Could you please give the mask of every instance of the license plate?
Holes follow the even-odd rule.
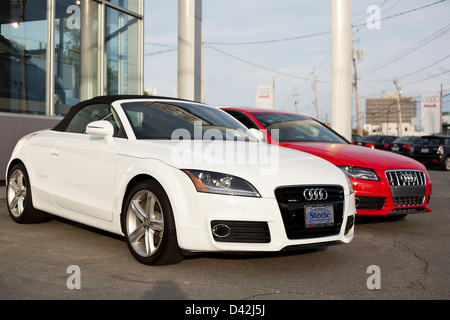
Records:
[[[429,151],[429,149],[427,148],[422,148],[421,151],[423,153],[428,153]]]
[[[399,151],[399,147],[398,146],[394,146],[393,148],[392,146],[392,151]]]
[[[304,211],[305,209],[305,228],[312,228],[332,226],[334,225],[334,214],[332,205],[325,205],[323,206],[305,206]]]

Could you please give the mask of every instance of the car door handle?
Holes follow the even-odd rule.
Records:
[[[51,149],[50,154],[54,156],[58,156],[59,155],[59,151],[56,149]]]

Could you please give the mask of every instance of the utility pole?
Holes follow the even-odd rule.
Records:
[[[362,51],[360,50],[355,50],[354,47],[354,43],[352,40],[352,55],[354,74],[355,99],[356,103],[357,124],[357,133],[362,136],[363,134],[362,126],[361,121],[362,123],[361,118],[360,103],[358,91],[357,73],[356,64],[356,59],[361,60],[362,58]]]
[[[316,80],[315,67],[313,70],[313,77],[314,81],[312,87],[314,91],[315,95],[315,101],[314,101],[316,112],[316,119],[319,120],[319,111],[318,107],[317,90]]]
[[[395,87],[396,85],[397,99],[397,110],[398,114],[397,118],[398,126],[398,136],[401,137],[402,137],[402,131],[403,133],[402,126],[402,118],[400,102],[400,97],[401,91],[398,85],[398,80],[396,77],[394,80]]]
[[[296,86],[294,89],[294,100],[293,104],[294,104],[297,115],[299,113],[298,110],[298,105],[299,103],[297,98],[298,96]]]

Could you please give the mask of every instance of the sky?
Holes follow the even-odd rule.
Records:
[[[233,106],[254,107],[257,86],[275,83],[275,109],[288,111],[316,117],[316,110],[314,105],[313,74],[315,69],[319,114],[319,121],[331,121],[331,0],[202,0],[202,20],[204,53],[205,103],[215,106]],[[355,60],[358,77],[358,89],[364,123],[365,98],[380,98],[382,93],[396,92],[393,79],[397,78],[403,96],[416,98],[419,116],[421,95],[426,92],[439,92],[443,86],[443,112],[450,112],[450,0],[352,0],[352,17],[354,48],[362,51],[362,60]],[[144,88],[156,88],[159,95],[174,97],[177,83],[177,42],[178,0],[145,0],[144,41]],[[356,106],[353,94],[353,127],[356,127]],[[378,11],[368,10],[373,5]],[[381,20],[376,22],[377,13]]]

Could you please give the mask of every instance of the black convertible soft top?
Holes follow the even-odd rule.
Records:
[[[107,95],[105,96],[99,96],[86,100],[82,101],[75,105],[71,107],[67,115],[51,130],[58,131],[66,131],[67,127],[76,113],[81,109],[87,105],[96,104],[106,104],[110,105],[113,102],[118,100],[133,99],[157,99],[172,100],[192,102],[194,101],[180,99],[171,97],[156,96],[142,95]]]

